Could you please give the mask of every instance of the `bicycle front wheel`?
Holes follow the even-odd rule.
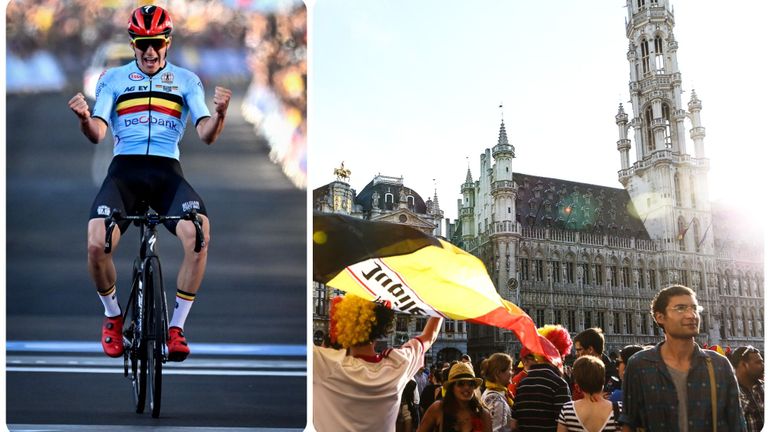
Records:
[[[143,413],[145,409],[147,381],[145,347],[146,343],[145,316],[146,304],[144,300],[144,290],[140,263],[137,259],[134,264],[131,290],[126,312],[126,327],[124,334],[128,341],[125,351],[125,372],[132,384],[132,394],[136,413]]]
[[[153,417],[158,418],[160,413],[162,384],[162,366],[165,358],[167,331],[167,315],[165,301],[165,295],[162,278],[160,263],[157,257],[151,257],[145,261],[144,284],[153,288],[146,290],[148,296],[148,316],[147,326],[149,333],[145,353],[147,362],[149,406]]]

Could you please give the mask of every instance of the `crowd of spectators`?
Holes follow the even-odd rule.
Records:
[[[244,88],[248,86],[242,109],[246,119],[254,124],[257,135],[267,140],[271,148],[271,159],[280,165],[297,186],[304,188],[306,179],[306,80],[307,14],[302,0],[287,0],[267,2],[252,0],[169,0],[157,3],[170,11],[175,25],[174,41],[175,49],[171,56],[184,54],[188,57],[204,57],[225,51],[238,53],[244,70],[239,74],[229,74],[227,79],[242,79]],[[137,0],[110,0],[95,2],[88,0],[15,0],[8,3],[6,10],[6,44],[9,57],[23,60],[44,52],[53,55],[72,86],[80,86],[83,71],[88,65],[97,47],[105,41],[125,36],[126,24],[131,11],[138,5]],[[192,68],[205,82],[209,76]],[[236,87],[239,82],[224,83]]]

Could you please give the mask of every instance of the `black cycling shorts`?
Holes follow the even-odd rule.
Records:
[[[176,159],[156,156],[134,155],[118,155],[113,158],[106,177],[91,207],[90,218],[105,218],[111,215],[113,210],[118,210],[127,216],[143,215],[150,207],[160,215],[172,216],[180,216],[194,209],[200,214],[206,215],[206,208],[201,198],[184,178],[180,163]],[[170,232],[175,234],[176,221],[169,221],[164,224]],[[130,223],[126,221],[120,224],[121,233],[125,232]]]

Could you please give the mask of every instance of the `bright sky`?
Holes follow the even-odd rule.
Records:
[[[460,187],[469,165],[475,181],[479,175],[479,155],[496,144],[501,117],[500,102],[510,143],[516,148],[513,171],[621,188],[616,176],[621,164],[616,142],[619,138],[614,119],[621,101],[630,116],[628,45],[624,21],[628,14],[623,0],[588,2],[567,0],[541,1],[486,0],[475,2],[436,0],[373,0],[361,1],[317,0],[311,9],[309,112],[310,189],[334,181],[333,170],[343,161],[352,172],[350,183],[359,192],[377,174],[404,177],[405,183],[426,199],[433,197],[434,183],[446,217],[456,219]],[[678,61],[683,83],[682,101],[685,108],[693,87],[702,101],[706,156],[711,160],[710,188],[711,200],[726,200],[746,206],[765,181],[767,133],[763,133],[770,100],[766,55],[762,55],[762,41],[767,41],[766,19],[770,14],[770,3],[765,0],[738,0],[730,2],[711,0],[671,0],[676,18],[674,33],[679,44]],[[688,137],[688,152],[695,152]],[[636,149],[630,151],[633,164]]]

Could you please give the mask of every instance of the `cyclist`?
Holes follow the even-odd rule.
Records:
[[[212,115],[206,106],[202,83],[196,75],[167,61],[173,27],[169,13],[161,7],[148,4],[133,11],[127,24],[136,61],[106,71],[98,80],[93,115],[83,95],[79,92],[69,102],[69,107],[79,118],[81,131],[94,145],[103,139],[109,125],[114,137],[114,155],[107,175],[91,207],[88,229],[88,269],[105,309],[101,341],[104,352],[112,358],[123,355],[122,329],[123,321],[116,293],[116,271],[111,254],[104,253],[106,231],[104,220],[115,209],[127,215],[143,214],[149,205],[160,214],[179,216],[195,208],[201,218],[205,244],[199,253],[194,253],[195,229],[192,221],[168,222],[166,227],[181,240],[185,255],[177,278],[176,306],[169,326],[168,344],[169,361],[183,361],[190,352],[183,332],[184,324],[204,275],[209,237],[209,223],[203,201],[184,178],[179,161],[179,140],[183,137],[186,121],[190,117],[201,140],[208,144],[214,143],[223,130],[225,117],[232,93],[228,88],[216,87],[213,99],[215,109]],[[114,248],[129,224],[124,223],[112,234]]]

